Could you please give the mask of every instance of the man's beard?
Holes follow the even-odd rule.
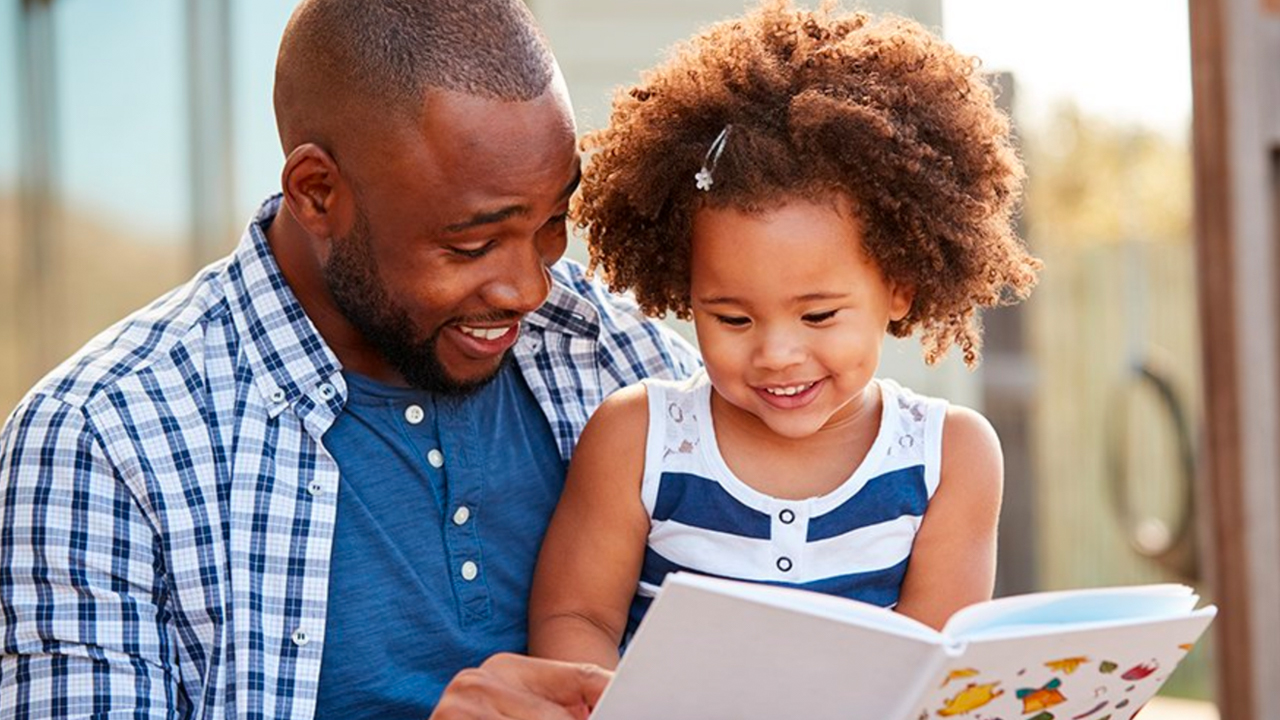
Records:
[[[335,303],[344,316],[399,374],[413,387],[445,396],[462,396],[472,393],[495,378],[508,356],[487,376],[472,380],[459,380],[451,377],[438,358],[437,346],[441,329],[437,329],[428,337],[419,340],[417,330],[406,311],[393,302],[379,278],[371,247],[371,232],[367,217],[358,207],[355,222],[348,236],[334,241],[330,255],[322,269],[324,281]]]

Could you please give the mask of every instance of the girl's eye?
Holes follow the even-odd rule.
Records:
[[[748,317],[716,315],[715,318],[721,324],[732,327],[745,327],[750,321]]]
[[[482,245],[474,248],[452,246],[448,247],[449,251],[454,254],[469,259],[475,259],[485,256],[494,246],[497,240],[490,240]]]
[[[839,310],[832,310],[823,312],[807,314],[803,316],[803,320],[808,323],[815,324],[820,324],[833,318]]]
[[[550,217],[545,225],[547,227],[564,226],[568,218],[568,213],[566,212]]]

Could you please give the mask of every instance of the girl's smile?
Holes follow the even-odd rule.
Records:
[[[755,388],[767,402],[780,409],[794,409],[803,407],[808,404],[818,395],[825,380],[821,380],[804,383],[759,387]]]

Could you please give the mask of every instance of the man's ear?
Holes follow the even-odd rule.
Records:
[[[890,303],[890,320],[895,322],[903,319],[909,312],[912,306],[916,292],[916,287],[912,284],[890,281],[891,298]]]
[[[344,236],[353,216],[352,197],[350,187],[331,155],[317,144],[307,143],[298,146],[287,157],[282,175],[283,200],[298,223],[314,238],[326,239]]]

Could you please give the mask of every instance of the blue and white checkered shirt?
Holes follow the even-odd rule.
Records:
[[[339,364],[291,292],[269,250],[264,231],[279,207],[279,197],[266,201],[233,254],[143,310],[106,331],[43,380],[19,405],[0,434],[0,718],[120,717],[141,718],[312,718],[325,629],[328,572],[340,472],[320,440],[344,407],[346,390]],[[554,285],[546,305],[526,319],[513,355],[548,418],[562,455],[567,459],[589,415],[610,392],[645,377],[681,377],[695,370],[697,358],[687,343],[585,278],[581,266],[565,261],[553,268]]]

